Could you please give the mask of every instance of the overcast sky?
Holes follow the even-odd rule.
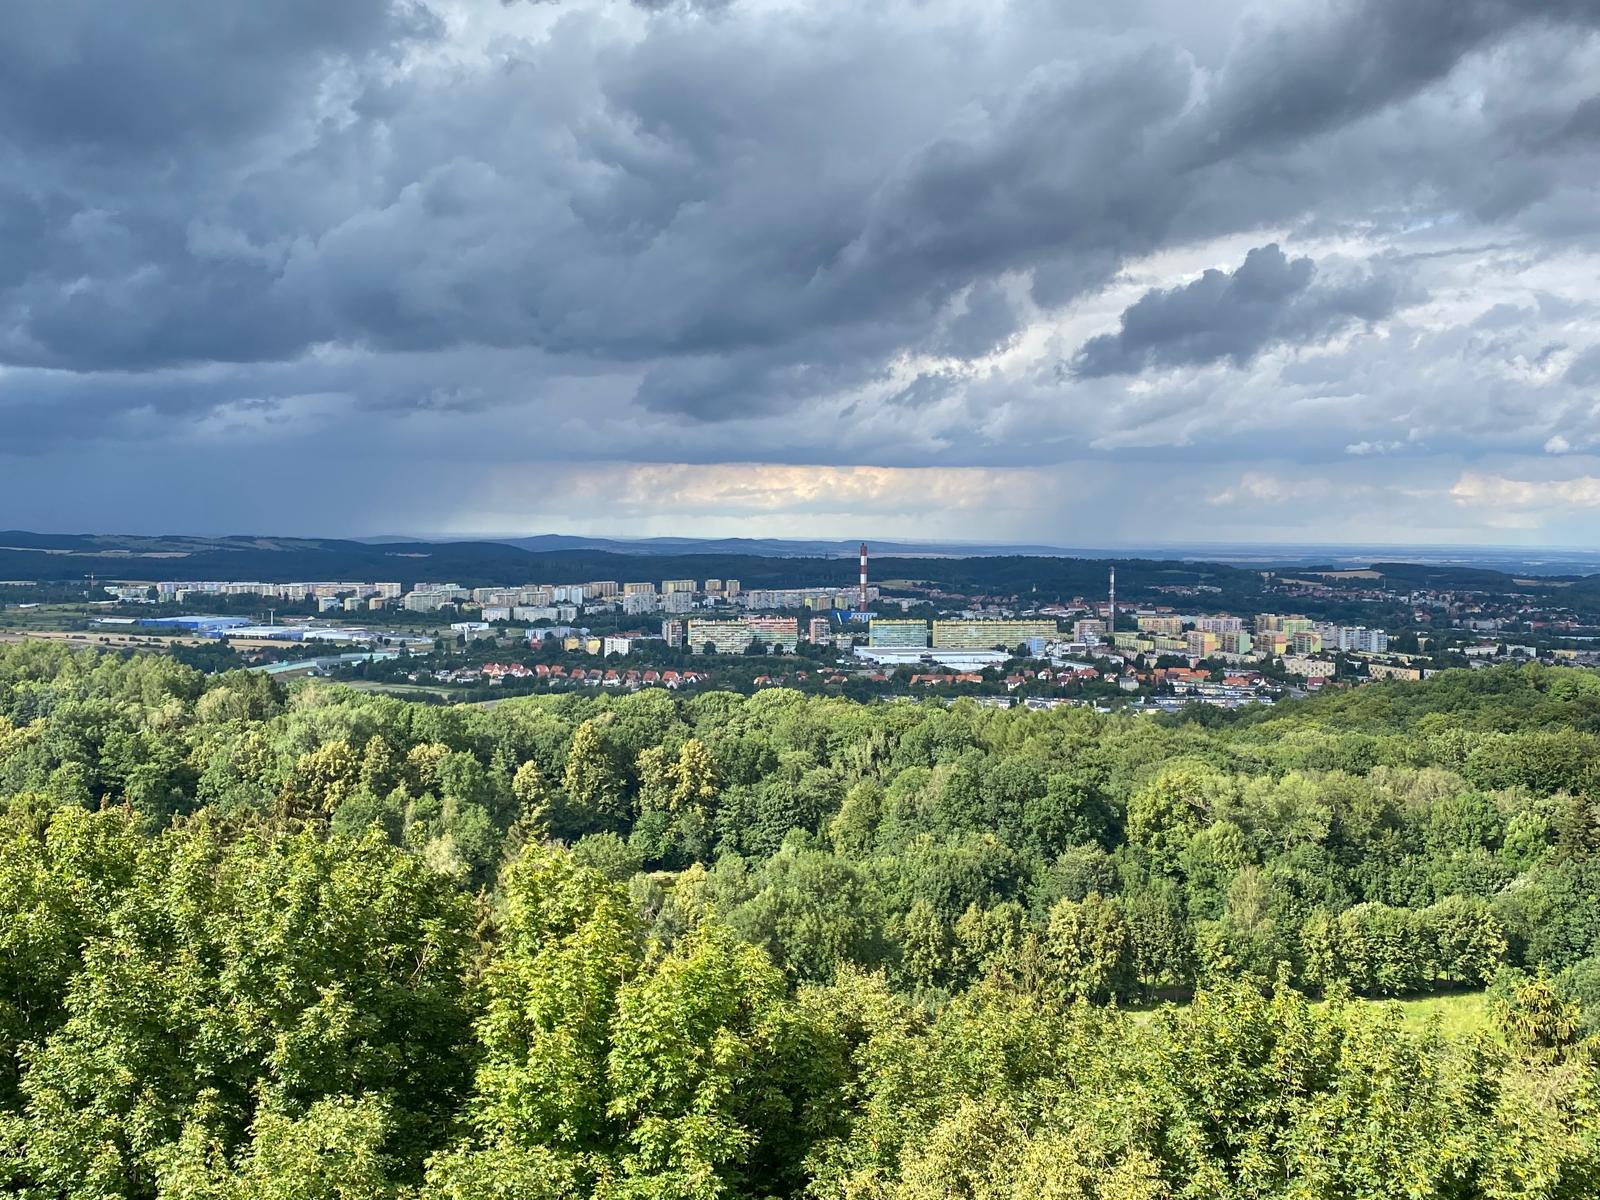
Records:
[[[9,7],[0,36],[0,526],[69,531],[352,534],[535,533],[900,536],[1114,545],[1161,539],[1594,545],[1600,534],[1600,0],[1117,0],[427,0],[40,0]]]

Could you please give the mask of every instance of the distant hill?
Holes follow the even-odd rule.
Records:
[[[857,581],[856,543],[729,540],[654,539],[648,552],[600,539],[530,538],[528,547],[506,542],[363,541],[307,538],[98,535],[55,535],[0,531],[0,579],[74,580],[89,577],[150,581],[195,579],[356,581],[453,582],[466,586],[607,579],[621,582],[675,578],[737,578],[746,586],[851,586]],[[988,546],[985,553],[959,556],[946,544],[936,554],[926,547],[881,543],[871,559],[873,580],[917,580],[966,592],[1102,595],[1111,559],[1003,552]],[[1204,583],[1236,589],[1259,590],[1259,573],[1219,564],[1128,559],[1117,559],[1121,592],[1130,598],[1155,585]],[[761,553],[749,547],[783,547],[788,554]]]
[[[347,581],[451,582],[470,587],[537,582],[654,581],[672,578],[738,578],[746,588],[778,586],[852,586],[858,578],[854,542],[771,539],[652,539],[636,542],[549,535],[504,541],[359,540],[249,536],[50,534],[0,531],[0,579],[77,580],[86,578],[138,580]],[[1184,558],[1048,553],[1048,547],[961,547],[950,543],[870,543],[873,581],[916,581],[966,594],[1033,595],[1042,600],[1104,594],[1108,567],[1117,566],[1119,595],[1131,600],[1163,599],[1180,607],[1196,603],[1156,589],[1200,585],[1217,589],[1205,603],[1220,609],[1251,606],[1263,592],[1263,566]],[[1600,604],[1600,575],[1533,576],[1456,563],[1367,563],[1388,586],[1402,590],[1431,588],[1561,597],[1564,601]],[[1346,572],[1361,564],[1343,555],[1329,565],[1302,560],[1284,571],[1295,577]]]
[[[732,538],[708,539],[662,537],[634,540],[577,537],[568,535],[539,535],[524,538],[502,539],[508,544],[537,553],[580,550],[600,550],[621,554],[644,555],[685,555],[722,554],[770,557],[857,557],[861,539],[827,540]],[[1083,556],[1065,548],[1025,544],[965,544],[961,543],[876,541],[868,539],[869,551],[876,556],[917,557]]]

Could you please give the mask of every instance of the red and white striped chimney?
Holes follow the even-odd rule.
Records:
[[[864,612],[868,610],[868,546],[863,542],[860,546],[859,611]]]

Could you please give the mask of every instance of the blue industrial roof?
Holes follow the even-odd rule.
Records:
[[[248,618],[214,615],[186,615],[182,616],[147,618],[140,619],[138,623],[145,626],[167,626],[200,629],[215,629],[234,628],[251,624]]]

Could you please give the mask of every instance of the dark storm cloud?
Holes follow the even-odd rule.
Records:
[[[976,285],[961,299],[959,309],[946,319],[932,341],[930,348],[936,354],[964,359],[975,359],[989,354],[1007,344],[1019,331],[1021,319],[1016,306],[1001,287],[991,283]]]
[[[1240,148],[1255,148],[1323,131],[1404,97],[1449,73],[1465,55],[1517,27],[1531,23],[1592,23],[1600,19],[1600,4],[1592,0],[1339,0],[1301,10],[1302,21],[1275,27],[1253,20],[1222,71],[1216,90],[1202,111],[1208,128],[1200,143],[1206,154],[1222,156]]]
[[[465,444],[507,412],[524,419],[539,453],[854,461],[875,453],[1001,463],[1108,447],[1247,435],[1188,419],[1220,408],[1199,385],[1118,405],[1123,373],[1224,363],[1270,365],[1262,349],[1313,344],[1403,312],[1436,264],[1404,253],[1422,229],[1486,259],[1510,245],[1525,267],[1600,241],[1593,83],[1595,2],[1338,0],[1272,5],[1242,19],[1233,0],[1082,6],[1030,0],[794,6],[688,0],[496,4],[489,0],[373,0],[120,4],[25,4],[0,33],[0,406],[17,419],[0,451],[65,446],[85,428],[159,439],[162,422],[312,428],[331,405],[362,417],[459,416]],[[1528,323],[1565,331],[1449,345],[1467,373],[1486,355],[1508,371],[1552,368],[1543,347],[1587,348],[1586,314],[1559,315],[1521,303]],[[1323,363],[1323,395],[1373,396],[1425,368],[1374,337]],[[1090,339],[1104,287],[1135,261],[1180,262],[1103,337]],[[1173,286],[1217,254],[1193,249],[1220,240],[1260,247],[1239,267]],[[1326,423],[1328,445],[1390,441]],[[1340,265],[1340,240],[1359,241],[1365,273]],[[1082,344],[1064,388],[1050,369]],[[1058,319],[1074,332],[1029,337]]]
[[[1231,273],[1210,268],[1187,286],[1149,291],[1122,314],[1118,333],[1098,336],[1085,343],[1073,360],[1072,373],[1086,377],[1137,373],[1146,369],[1204,365],[1227,359],[1241,367],[1267,347],[1284,343],[1306,344],[1321,341],[1355,322],[1377,322],[1394,311],[1399,293],[1394,280],[1380,273],[1349,281],[1318,284],[1316,264],[1308,257],[1289,259],[1276,243],[1250,250],[1242,264]]]
[[[89,153],[114,157],[191,152],[202,143],[256,134],[318,84],[340,59],[365,55],[438,30],[437,22],[423,5],[392,0],[277,0],[265,5],[226,0],[197,4],[182,0],[144,0],[139,4],[63,2],[15,5],[8,10],[0,43],[0,136],[51,155]]]
[[[43,232],[53,260],[0,298],[0,352],[8,362],[86,369],[289,358],[322,341],[413,352],[476,344],[652,363],[656,377],[689,381],[644,389],[641,400],[707,415],[767,401],[752,388],[832,377],[841,355],[859,355],[861,372],[925,343],[937,314],[963,293],[979,300],[935,351],[976,356],[1011,334],[992,281],[1004,271],[1033,272],[1034,300],[1060,306],[1103,280],[1123,258],[1159,249],[1177,225],[1190,237],[1227,231],[1255,194],[1271,197],[1255,221],[1280,219],[1318,200],[1304,179],[1275,194],[1236,174],[1235,159],[1346,121],[1435,80],[1471,48],[1536,15],[1532,7],[1478,0],[1452,5],[1341,5],[1277,26],[1245,25],[1203,104],[1190,58],[1145,36],[1105,36],[1078,54],[1049,46],[1071,30],[1024,6],[987,63],[966,61],[976,27],[923,36],[887,10],[839,17],[839,29],[741,15],[708,23],[665,6],[633,40],[596,54],[602,19],[572,7],[543,42],[510,49],[480,70],[451,65],[389,71],[397,47],[441,34],[421,8],[365,0],[332,6],[303,0],[288,6],[210,5],[192,22],[161,12],[141,24],[116,5],[107,19],[41,17],[6,44],[17,68],[4,96],[22,162],[62,188],[52,203],[77,210]],[[135,146],[163,153],[193,194],[167,196],[158,170],[104,171]],[[354,99],[342,110],[309,104],[318,80],[343,78]],[[739,376],[740,355],[771,361],[755,378],[695,392],[694,378]],[[282,138],[284,149],[238,150],[237,137]],[[1568,2],[1547,13],[1576,18],[1589,6]],[[1196,168],[1192,147],[1207,147],[1214,166]],[[98,233],[73,223],[84,212],[98,213]],[[216,227],[233,247],[196,236]]]

